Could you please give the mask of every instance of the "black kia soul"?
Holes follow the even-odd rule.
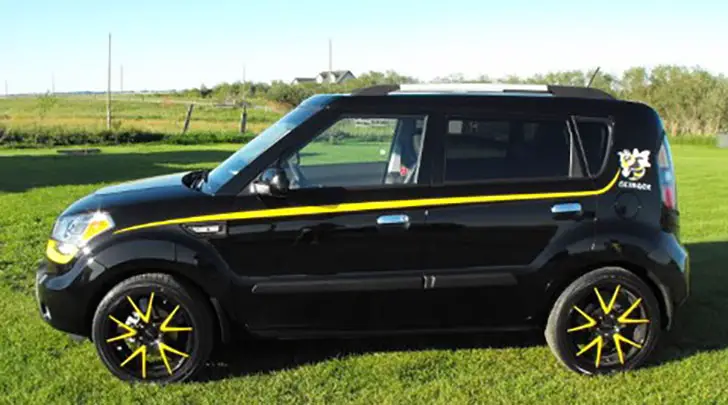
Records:
[[[320,95],[309,98],[214,169],[167,175],[106,187],[72,204],[57,220],[46,248],[47,259],[37,273],[37,295],[41,316],[55,328],[92,339],[105,366],[120,379],[163,382],[187,380],[203,367],[215,343],[243,336],[289,338],[405,333],[544,329],[547,342],[558,359],[571,370],[586,374],[599,374],[634,368],[644,362],[673,320],[674,309],[689,296],[689,255],[680,243],[676,188],[669,145],[659,116],[648,106],[617,100],[595,89],[548,86],[507,86],[471,84],[378,86],[343,95]]]

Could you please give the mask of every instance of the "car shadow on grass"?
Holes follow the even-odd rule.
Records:
[[[224,346],[215,351],[208,366],[200,374],[197,379],[202,382],[219,380],[235,377],[270,373],[331,360],[374,353],[393,352],[407,352],[433,350],[448,351],[464,349],[529,347],[541,345],[545,342],[541,332],[512,332],[506,333],[412,335],[341,339],[275,340],[252,340]]]
[[[728,257],[728,241],[687,244],[691,260],[691,294],[685,305],[678,309],[672,330],[664,334],[660,347],[649,362],[648,367],[653,367],[686,359],[701,353],[722,350],[728,348],[728,324],[725,320],[728,313]]]
[[[200,376],[198,380],[209,381],[279,371],[338,358],[342,358],[380,352],[404,352],[430,350],[452,350],[482,348],[513,348],[545,345],[543,336],[540,332],[461,334],[446,334],[429,336],[409,335],[388,337],[353,339],[291,340],[252,340],[234,346],[228,345],[217,350],[208,366]],[[687,247],[691,255],[691,296],[687,303],[679,309],[673,329],[663,335],[662,343],[645,367],[655,367],[688,358],[700,353],[728,348],[728,322],[722,322],[728,312],[728,272],[722,264],[728,263],[728,242],[691,243]]]
[[[0,156],[0,188],[0,192],[23,192],[33,188],[73,185],[90,185],[102,183],[115,183],[147,177],[191,170],[198,168],[211,168],[228,157],[233,151],[215,150],[191,150],[187,151],[169,151],[145,153],[113,153],[93,155],[70,156],[62,155],[22,155]]]

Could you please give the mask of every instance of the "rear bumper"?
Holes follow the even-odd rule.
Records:
[[[659,264],[652,272],[653,281],[657,284],[661,291],[664,298],[664,303],[667,314],[667,320],[666,329],[670,329],[674,321],[677,311],[687,300],[690,294],[691,278],[691,270],[689,253],[685,247],[678,242],[677,238],[673,235],[665,235],[665,243],[662,244],[663,248],[661,253],[655,255],[655,258]]]

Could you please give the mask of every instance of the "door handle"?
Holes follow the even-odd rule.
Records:
[[[387,215],[381,216],[377,218],[377,226],[394,226],[409,227],[409,217],[404,214],[398,214],[396,215]]]
[[[558,204],[552,206],[551,210],[552,214],[557,215],[581,215],[583,212],[582,207],[580,203],[564,203]]]

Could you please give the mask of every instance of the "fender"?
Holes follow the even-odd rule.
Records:
[[[642,229],[643,232],[601,234],[596,237],[593,247],[587,251],[581,251],[576,254],[565,252],[552,257],[542,270],[545,278],[543,296],[546,301],[535,305],[539,319],[546,319],[553,304],[564,289],[575,280],[590,271],[607,266],[619,266],[631,271],[642,278],[653,290],[661,306],[663,327],[668,330],[672,324],[674,309],[687,295],[683,280],[687,263],[687,254],[672,235],[653,230]],[[666,243],[660,238],[673,238],[675,243]],[[667,252],[659,246],[672,246],[676,247]]]

